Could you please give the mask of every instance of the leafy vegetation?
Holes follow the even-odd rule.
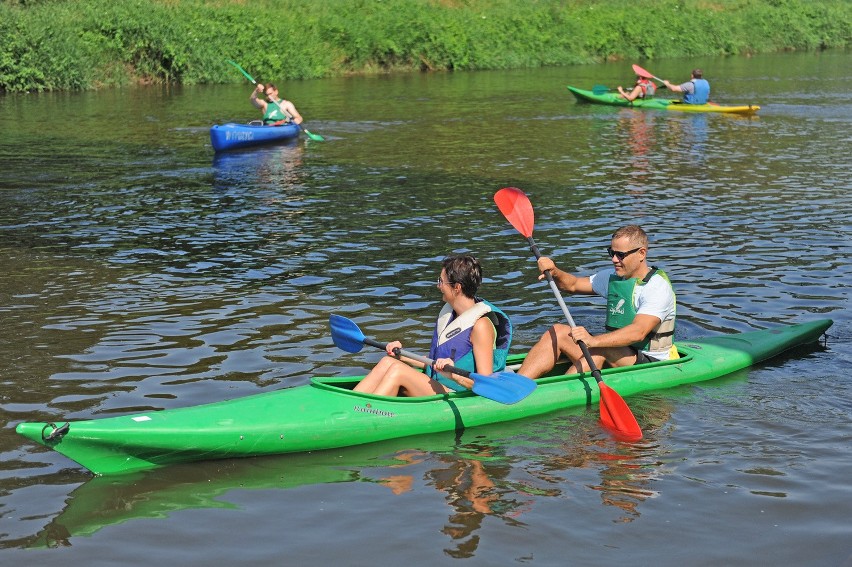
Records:
[[[453,0],[192,0],[7,0],[0,4],[0,91],[85,89],[144,82],[197,84],[241,81],[226,59],[248,62],[256,74],[287,79],[315,78],[357,73],[491,69],[563,65],[623,59],[655,59],[680,56],[731,55],[788,50],[849,48],[852,25],[852,3],[845,0]]]

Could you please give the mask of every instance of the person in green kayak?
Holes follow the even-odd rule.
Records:
[[[277,87],[271,83],[265,85],[258,83],[250,98],[251,103],[264,113],[262,120],[264,124],[281,124],[289,122],[293,122],[300,125],[304,120],[295,107],[292,102],[279,97]],[[266,95],[267,100],[263,100],[257,96],[262,93]]]
[[[688,104],[705,104],[709,101],[710,91],[710,86],[707,80],[703,79],[703,71],[698,68],[692,70],[690,80],[679,85],[675,85],[666,80],[663,81],[664,85],[672,91],[683,93],[683,103]]]
[[[542,280],[547,270],[562,291],[574,294],[599,295],[607,299],[606,333],[592,336],[583,326],[572,327],[564,324],[553,325],[530,351],[517,373],[535,379],[551,370],[562,356],[568,357],[579,371],[589,371],[589,366],[577,341],[583,341],[587,345],[598,368],[626,366],[676,357],[673,341],[676,312],[676,297],[668,277],[663,271],[648,265],[647,256],[649,246],[647,234],[639,225],[629,225],[619,229],[612,235],[611,243],[606,252],[613,265],[590,276],[580,277],[558,269],[552,259],[543,256],[537,261]]]
[[[649,79],[637,75],[637,79],[634,88],[628,93],[620,86],[617,87],[619,94],[628,101],[632,101],[638,98],[644,99],[648,99],[653,97],[656,91],[656,85]]]
[[[430,368],[421,362],[397,356],[393,350],[403,348],[399,340],[386,344],[387,355],[355,386],[354,391],[391,396],[424,396],[472,389],[473,379],[441,371],[447,365],[487,376],[504,368],[512,336],[512,327],[508,317],[500,309],[476,295],[482,281],[482,269],[478,260],[470,255],[457,255],[444,258],[437,284],[445,304],[440,312],[434,329],[429,358],[435,361]]]

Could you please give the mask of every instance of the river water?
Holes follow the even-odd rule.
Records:
[[[281,84],[323,142],[305,141],[214,157],[207,135],[210,124],[253,119],[249,84],[0,96],[0,562],[11,565],[283,564],[304,565],[440,564],[839,565],[852,561],[850,317],[852,60],[848,51],[644,63],[655,75],[684,80],[692,66],[703,66],[717,103],[759,103],[759,116],[685,115],[576,104],[565,85],[631,84],[629,63],[550,69],[338,79]],[[808,346],[724,379],[628,398],[646,436],[639,444],[621,446],[598,427],[595,408],[566,411],[515,423],[312,454],[175,466],[120,478],[95,477],[59,454],[34,446],[13,432],[20,421],[56,421],[187,406],[306,384],[311,376],[361,374],[380,353],[345,354],[332,345],[327,322],[330,312],[357,319],[367,335],[425,352],[440,297],[434,285],[442,256],[462,251],[481,257],[487,278],[481,294],[506,309],[516,326],[513,351],[525,351],[561,313],[548,287],[538,281],[526,241],[509,226],[493,204],[494,191],[509,185],[523,188],[535,206],[537,244],[562,267],[586,273],[605,265],[609,234],[621,224],[640,223],[652,234],[650,260],[670,273],[678,293],[679,340],[828,317],[835,319],[825,344]],[[596,299],[572,298],[567,301],[577,322],[600,330],[604,310]]]

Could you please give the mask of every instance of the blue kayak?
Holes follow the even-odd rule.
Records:
[[[259,145],[283,142],[299,138],[300,128],[297,124],[291,123],[279,125],[263,125],[228,123],[221,125],[215,125],[211,127],[210,132],[211,143],[215,151],[223,151]]]

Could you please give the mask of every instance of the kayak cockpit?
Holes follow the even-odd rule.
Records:
[[[347,376],[345,377],[313,377],[311,380],[311,386],[319,388],[323,390],[365,398],[372,399],[388,399],[390,396],[371,394],[353,391],[354,388],[364,376]],[[472,391],[463,391],[425,396],[414,397],[400,396],[391,398],[398,401],[405,401],[418,402],[476,396]]]
[[[364,376],[345,376],[341,377],[312,377],[311,385],[324,390],[338,392],[366,398],[383,399],[389,397],[352,391]],[[686,363],[693,359],[693,355],[688,348],[683,349],[678,347],[679,358],[619,368],[606,368],[601,370],[604,381],[609,376],[651,367],[661,367]],[[581,373],[571,372],[569,361],[563,360],[549,373],[535,381],[542,384],[574,380],[587,380],[592,379],[590,373]],[[414,397],[398,396],[396,400],[427,401],[439,399],[450,399],[477,395],[470,391],[463,391],[427,396]],[[526,354],[509,355],[506,368],[511,371],[517,372]]]

